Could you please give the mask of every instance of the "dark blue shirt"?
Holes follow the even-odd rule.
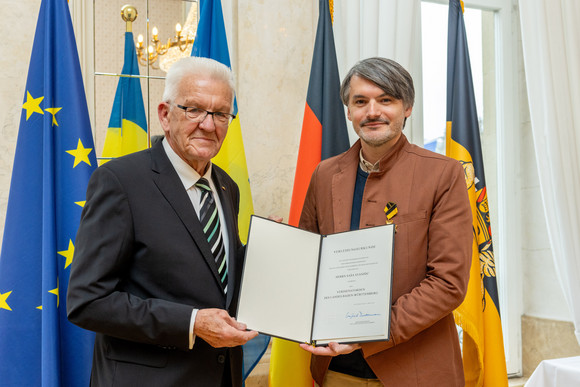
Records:
[[[372,379],[376,379],[376,376],[365,360],[361,350],[357,350],[349,354],[336,356],[331,361],[329,368],[330,370],[362,378]],[[359,166],[357,173],[354,192],[352,205],[350,230],[355,230],[359,229],[361,211],[363,196],[367,178],[369,174],[363,171]]]

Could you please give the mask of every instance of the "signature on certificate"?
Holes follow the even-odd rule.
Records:
[[[375,313],[366,313],[359,311],[357,312],[347,312],[345,317],[348,319],[356,318],[369,317],[374,316],[378,316],[381,314]]]

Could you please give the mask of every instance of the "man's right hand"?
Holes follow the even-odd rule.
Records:
[[[246,331],[246,325],[237,321],[229,315],[227,311],[220,309],[199,309],[195,319],[194,334],[199,337],[215,348],[224,347],[233,347],[245,344],[245,343],[258,335],[257,331]]]

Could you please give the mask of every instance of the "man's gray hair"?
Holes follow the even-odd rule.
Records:
[[[350,94],[350,83],[353,76],[357,76],[365,79],[375,84],[388,95],[402,100],[405,108],[413,107],[415,95],[413,81],[411,75],[398,63],[389,59],[378,57],[374,57],[358,61],[350,70],[342,82],[340,92],[343,103],[348,106]]]
[[[235,89],[233,74],[229,68],[223,64],[212,59],[200,57],[186,57],[181,59],[172,65],[167,74],[165,82],[165,87],[162,100],[168,103],[175,102],[181,80],[187,76],[204,75],[226,83],[232,91],[232,104],[233,102],[233,96]]]

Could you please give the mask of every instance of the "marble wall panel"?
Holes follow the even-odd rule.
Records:
[[[287,220],[305,105],[318,13],[317,1],[301,0],[290,2],[276,2],[261,0],[238,0],[236,8],[238,33],[234,43],[237,47],[237,67],[238,99],[241,124],[255,210],[258,215],[278,214]]]

